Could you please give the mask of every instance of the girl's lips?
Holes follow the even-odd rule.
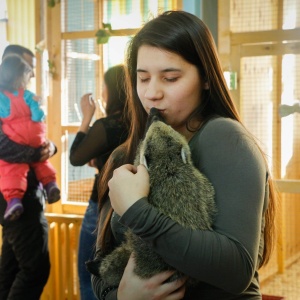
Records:
[[[160,109],[156,107],[155,107],[160,113],[164,113],[165,110],[164,109]],[[150,111],[152,107],[148,108],[147,110],[148,116],[150,113]]]
[[[156,108],[160,113],[164,113],[165,110],[163,109]],[[148,109],[148,115],[150,112],[151,108]]]

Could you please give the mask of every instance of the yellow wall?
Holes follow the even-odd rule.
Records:
[[[30,49],[34,52],[36,43],[35,38],[35,0],[7,0],[8,21],[7,26],[7,39],[10,44],[19,44]]]

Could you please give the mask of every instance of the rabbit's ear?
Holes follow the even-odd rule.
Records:
[[[99,277],[100,274],[99,269],[100,271],[101,260],[97,259],[93,260],[92,260],[85,262],[86,267],[89,272],[94,275]]]
[[[183,146],[181,149],[181,155],[182,159],[185,164],[187,163],[187,155],[185,150]]]
[[[145,155],[143,155],[142,157],[141,155],[140,164],[142,164],[146,167],[147,171],[149,169],[148,166],[147,161]]]

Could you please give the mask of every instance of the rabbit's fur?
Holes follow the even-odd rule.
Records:
[[[216,211],[214,200],[214,189],[209,181],[198,169],[194,167],[189,146],[185,138],[162,121],[156,110],[150,114],[149,127],[143,140],[140,144],[135,160],[135,165],[144,164],[148,169],[150,180],[150,192],[147,201],[161,212],[186,228],[206,230],[211,229],[214,215]],[[101,277],[109,286],[118,286],[131,253],[134,253],[136,266],[135,273],[142,278],[148,278],[160,272],[168,270],[174,270],[174,268],[166,264],[162,258],[152,250],[151,246],[138,237],[129,230],[126,231],[126,241],[103,259],[99,271]],[[171,280],[183,275],[178,271],[173,275]],[[195,284],[196,280],[190,279],[188,283]]]

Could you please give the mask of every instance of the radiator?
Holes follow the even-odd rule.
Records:
[[[83,216],[79,215],[62,214],[46,213],[49,226],[49,247],[51,266],[50,276],[42,294],[41,300],[80,300],[79,285],[77,266],[77,259],[79,235]]]

